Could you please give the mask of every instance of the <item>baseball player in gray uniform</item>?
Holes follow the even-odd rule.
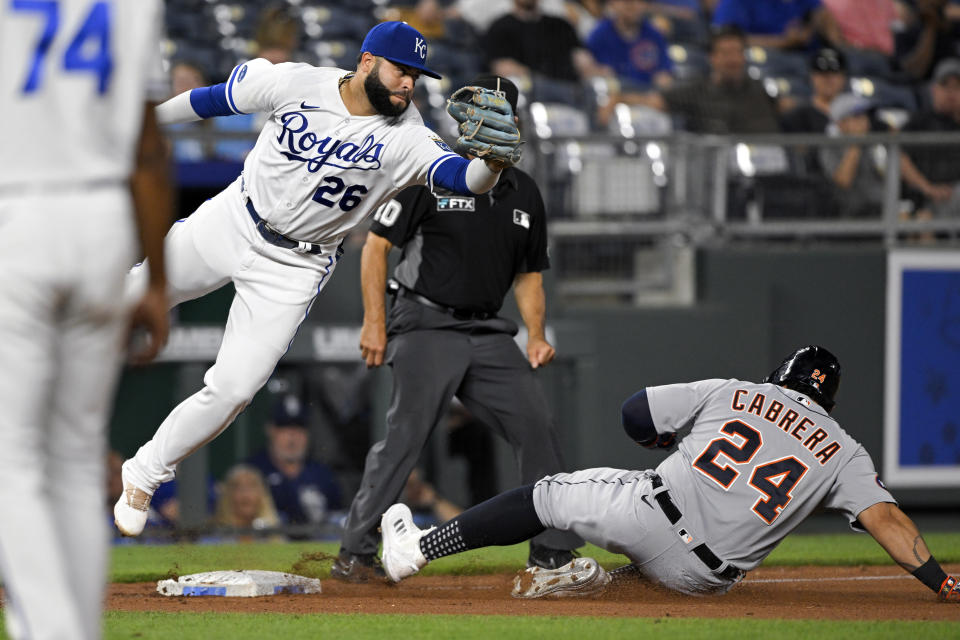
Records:
[[[681,431],[688,432],[675,452],[651,472],[599,468],[548,476],[534,484],[511,490],[471,509],[439,527],[422,532],[412,522],[406,505],[393,505],[382,517],[384,569],[397,582],[438,557],[482,546],[515,544],[551,527],[572,530],[594,544],[629,557],[631,570],[670,589],[691,595],[725,593],[755,567],[819,505],[845,514],[854,529],[868,531],[897,562],[945,600],[960,601],[960,586],[955,576],[948,576],[932,556],[918,530],[879,481],[869,454],[830,417],[840,378],[840,362],[823,347],[807,346],[794,352],[761,383],[717,379],[645,388],[622,405],[623,428],[641,446],[670,448]],[[516,579],[513,596],[536,597],[559,592],[594,593],[612,579],[590,558],[580,558],[558,570],[532,568]]]
[[[274,64],[260,58],[236,66],[227,82],[182,93],[156,107],[160,124],[255,112],[270,114],[255,146],[245,160],[242,176],[169,231],[165,244],[169,293],[173,305],[201,296],[232,281],[237,289],[215,364],[204,375],[204,387],[177,406],[136,454],[123,465],[124,493],[114,507],[116,527],[126,535],[137,535],[143,531],[151,497],[156,487],[174,477],[177,464],[227,428],[271,375],[337,264],[343,237],[398,191],[415,184],[445,188],[461,194],[484,193],[495,185],[505,162],[461,158],[425,125],[410,98],[419,75],[440,77],[426,66],[427,44],[422,35],[404,22],[384,22],[369,30],[355,72],[292,63]],[[131,291],[145,280],[145,271],[141,267],[131,272]]]

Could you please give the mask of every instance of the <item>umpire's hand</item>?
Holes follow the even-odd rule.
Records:
[[[529,337],[527,344],[527,357],[533,369],[536,369],[551,362],[555,356],[555,349],[543,337]]]
[[[360,342],[361,357],[365,361],[368,368],[380,367],[383,363],[385,350],[387,342],[385,323],[381,322],[364,322],[361,329]]]

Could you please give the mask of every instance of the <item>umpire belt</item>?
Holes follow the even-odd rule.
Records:
[[[320,254],[324,253],[322,245],[293,240],[281,234],[275,230],[264,220],[260,217],[250,199],[248,198],[246,202],[246,208],[258,231],[263,238],[270,244],[299,253]],[[338,255],[343,250],[338,249]]]
[[[691,549],[693,553],[711,570],[724,579],[735,581],[742,575],[742,571],[730,563],[721,573],[717,570],[724,564],[704,542]],[[670,498],[668,489],[663,491],[653,495],[655,499],[671,524],[676,524],[683,515]],[[652,486],[656,489],[664,486],[662,480],[657,474],[652,477]]]
[[[474,310],[459,309],[442,305],[403,286],[398,284],[396,295],[410,300],[427,307],[450,315],[459,320],[487,320],[496,317],[496,313],[484,311]]]

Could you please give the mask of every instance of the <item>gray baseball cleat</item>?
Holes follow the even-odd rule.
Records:
[[[546,569],[539,567],[530,567],[517,575],[511,595],[516,598],[538,598],[546,596],[563,597],[581,597],[595,595],[603,591],[611,580],[609,573],[601,567],[597,561],[591,558],[581,557],[556,569]]]
[[[140,535],[144,529],[147,521],[152,495],[134,485],[128,478],[126,470],[126,464],[124,464],[122,472],[122,479],[124,490],[114,507],[115,526],[125,536],[134,537]]]
[[[416,573],[428,563],[420,549],[419,540],[435,527],[423,531],[413,523],[412,514],[409,508],[403,504],[393,504],[383,515],[381,521],[381,530],[383,542],[382,561],[386,575],[392,582],[397,582]]]

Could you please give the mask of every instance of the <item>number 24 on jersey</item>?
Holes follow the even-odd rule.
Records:
[[[741,473],[737,468],[751,462],[763,444],[760,432],[740,420],[731,420],[723,425],[720,430],[725,436],[712,440],[695,460],[692,466],[727,490]],[[748,484],[762,495],[753,505],[752,511],[767,524],[772,524],[792,499],[792,491],[808,470],[808,466],[792,455],[754,467]],[[734,464],[716,460],[721,455]],[[743,439],[739,445],[733,438]]]

